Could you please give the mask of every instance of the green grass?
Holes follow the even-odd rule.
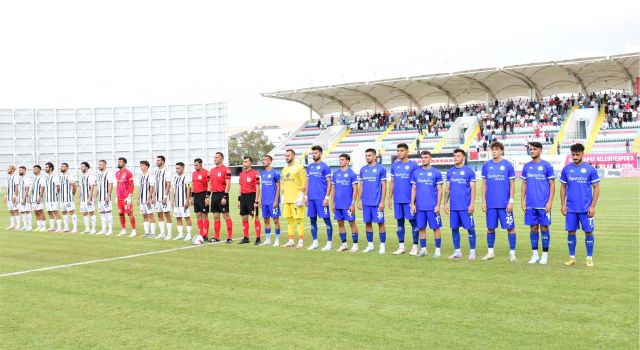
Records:
[[[499,231],[496,248],[497,259],[490,262],[425,258],[371,254],[353,254],[266,247],[213,245],[167,253],[0,278],[0,349],[158,348],[190,349],[195,348],[325,348],[332,349],[445,348],[587,348],[622,349],[638,348],[639,306],[639,180],[604,180],[596,220],[595,268],[584,267],[584,235],[578,235],[578,265],[569,269],[561,264],[567,258],[566,235],[558,201],[554,209],[549,266],[527,265],[530,252],[527,228],[522,223],[522,212],[518,213],[518,264],[507,262],[507,241],[505,231]],[[0,274],[23,270],[184,246],[185,242],[161,242],[147,239],[9,231],[0,230]],[[484,215],[477,213],[479,255],[485,253]],[[388,220],[388,252],[395,249],[395,221]],[[451,252],[450,231],[445,228],[443,235],[443,255]],[[234,219],[236,238],[240,227],[237,215]],[[8,220],[4,214],[0,225],[5,228]],[[429,234],[430,252],[434,241]],[[462,250],[467,252],[466,238]]]

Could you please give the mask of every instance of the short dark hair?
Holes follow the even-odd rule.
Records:
[[[501,142],[497,141],[493,142],[492,142],[490,146],[491,149],[497,148],[503,151],[504,151],[504,146]]]
[[[321,154],[323,151],[322,147],[318,145],[315,145],[311,147],[311,150],[314,151],[319,151]]]
[[[178,162],[177,161],[176,166],[180,166],[183,167],[186,165],[182,162]]]
[[[51,168],[53,171],[55,168],[53,164],[54,163],[48,162],[46,162],[45,164],[45,168],[47,166]]]
[[[572,145],[571,144],[570,151],[573,153],[584,152],[585,148],[581,143],[577,143]]]
[[[166,162],[166,158],[162,155],[158,155],[160,156],[155,157],[160,159],[164,162]]]
[[[127,163],[127,159],[123,157],[119,157],[118,160],[119,162],[120,160],[123,161],[126,165]]]
[[[194,163],[198,163],[202,164],[202,159],[200,158],[195,158],[194,161]]]
[[[542,149],[543,147],[543,145],[539,142],[533,141],[535,142],[531,142],[528,144],[532,147],[538,148]]]
[[[63,165],[64,165],[68,168],[69,167],[68,163],[64,162],[60,164]]]
[[[220,155],[223,160],[224,158],[224,154],[221,152],[215,152],[215,154]]]
[[[426,155],[432,156],[432,153],[430,151],[426,150],[422,151],[421,152],[421,156]]]
[[[150,165],[150,163],[148,161],[144,160],[142,160],[141,162],[140,160],[140,165],[146,165],[148,168]]]
[[[465,151],[462,149],[458,148],[454,150],[453,153],[454,154],[458,153],[462,153],[465,157],[466,159],[466,155],[467,156]]]
[[[288,152],[290,152],[295,155],[297,153],[292,149],[287,149],[286,148],[285,153]]]
[[[274,161],[273,160],[272,156],[271,156],[267,154],[265,154],[264,157],[266,157],[270,159],[270,161]]]
[[[374,154],[375,155],[377,154],[376,150],[372,148],[369,148],[365,150],[365,153],[369,153],[369,152]]]
[[[398,150],[399,148],[403,148],[407,150],[409,149],[408,145],[405,143],[401,143],[397,144],[397,146]]]
[[[244,156],[243,159],[243,160],[247,160],[248,159],[252,164],[253,160],[252,157],[248,156]]]
[[[101,162],[107,164],[106,160],[99,160],[99,164]]]
[[[27,170],[26,169],[26,167],[22,165],[18,167],[21,169]]]
[[[89,163],[85,161],[80,163],[82,164],[80,165],[85,165],[85,167],[89,169],[90,167]]]
[[[42,167],[39,165],[37,164],[32,167],[34,168],[39,168],[37,169],[42,170]]]
[[[344,153],[342,154],[341,155],[340,153],[339,158],[344,158],[349,161],[350,161],[350,156],[348,154]]]

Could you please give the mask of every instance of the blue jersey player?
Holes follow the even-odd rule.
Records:
[[[573,162],[565,166],[562,171],[560,179],[561,185],[561,213],[566,216],[566,229],[568,232],[568,246],[570,258],[564,265],[567,266],[572,266],[576,264],[575,252],[577,240],[576,235],[576,231],[581,227],[585,234],[585,243],[587,255],[586,262],[586,267],[594,267],[592,256],[594,245],[594,218],[596,211],[595,207],[599,196],[599,184],[600,180],[596,170],[589,164],[583,162],[582,158],[585,147],[578,143],[571,146],[570,150]]]
[[[329,211],[329,196],[331,192],[331,170],[329,166],[321,160],[323,151],[322,147],[316,145],[311,148],[313,163],[309,164],[306,169],[307,181],[305,195],[305,202],[308,207],[307,214],[310,219],[311,233],[313,241],[312,245],[308,247],[308,250],[314,250],[319,248],[318,239],[318,231],[317,218],[319,217],[323,219],[325,223],[327,231],[327,242],[325,246],[322,250],[327,251],[331,249],[332,243],[332,224]]]
[[[411,180],[412,186],[411,200],[412,206],[412,212],[416,215],[417,226],[419,230],[419,238],[420,250],[416,255],[420,257],[427,255],[426,230],[427,224],[434,231],[435,241],[435,257],[440,257],[441,235],[441,229],[442,224],[440,216],[440,205],[442,197],[442,187],[443,179],[440,170],[433,168],[430,163],[432,157],[430,151],[421,151],[422,166],[418,168],[413,172]]]
[[[452,230],[452,237],[454,248],[454,253],[447,258],[452,259],[457,259],[462,258],[460,243],[460,235],[459,228],[462,227],[468,231],[470,250],[469,259],[475,259],[475,243],[476,235],[473,214],[475,210],[476,188],[476,181],[475,172],[469,167],[465,165],[466,157],[466,152],[461,149],[455,149],[453,153],[454,162],[454,166],[447,171],[446,176],[447,181],[444,199],[445,213],[450,215],[450,226]]]
[[[399,243],[399,248],[392,254],[395,255],[405,254],[405,248],[404,242],[405,234],[405,220],[409,220],[411,226],[413,237],[413,247],[409,255],[416,255],[418,244],[418,232],[415,217],[411,210],[411,176],[414,170],[420,166],[415,162],[408,159],[408,145],[404,143],[397,144],[397,160],[391,165],[390,174],[390,180],[388,206],[393,207],[395,219],[397,220],[397,235]]]
[[[332,176],[332,207],[334,214],[334,219],[338,221],[339,235],[342,242],[340,248],[336,249],[339,253],[348,250],[347,245],[347,238],[346,234],[345,221],[348,221],[351,229],[353,245],[351,250],[352,254],[358,251],[358,230],[355,221],[355,206],[357,198],[358,188],[358,175],[349,167],[350,157],[348,154],[340,154],[339,159],[340,169],[336,170]]]
[[[367,165],[363,166],[360,171],[360,184],[358,192],[359,201],[358,202],[358,209],[363,210],[363,216],[366,230],[367,246],[363,252],[371,252],[374,250],[373,237],[373,229],[372,222],[378,223],[380,243],[379,254],[385,254],[386,230],[384,216],[386,189],[386,179],[387,181],[386,169],[376,161],[376,151],[370,148],[365,151]]]
[[[492,142],[491,147],[492,159],[483,164],[481,176],[483,180],[482,189],[482,209],[486,213],[488,254],[481,260],[489,260],[494,259],[495,232],[499,221],[502,229],[506,229],[508,233],[508,240],[510,249],[509,258],[509,262],[517,262],[515,253],[516,245],[516,240],[515,223],[513,213],[513,206],[515,190],[515,171],[512,163],[507,160],[503,159],[504,147],[502,143],[498,142]]]
[[[530,227],[530,238],[532,250],[532,256],[528,263],[533,264],[538,263],[547,265],[550,240],[551,211],[555,192],[555,175],[554,170],[551,164],[540,157],[543,147],[540,142],[529,142],[530,154],[532,160],[524,165],[520,176],[522,180],[521,191],[521,195],[522,209],[525,215],[524,223]],[[543,250],[541,258],[538,253],[538,247],[541,233],[542,237],[542,246]]]
[[[271,245],[271,224],[270,220],[273,219],[275,230],[275,240],[274,247],[279,247],[280,225],[279,219],[281,215],[280,206],[280,173],[271,167],[272,159],[271,155],[265,155],[262,160],[265,169],[260,174],[260,181],[261,187],[260,196],[262,197],[257,200],[262,203],[262,213],[264,222],[266,240],[261,245]]]

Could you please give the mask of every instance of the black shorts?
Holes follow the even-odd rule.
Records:
[[[239,198],[240,208],[240,215],[243,216],[250,215],[248,216],[253,216],[254,214],[254,209],[256,212],[256,216],[258,215],[257,210],[254,206],[256,198],[256,193],[249,193],[245,194],[241,194]]]
[[[214,192],[211,194],[210,211],[212,213],[229,213],[229,198],[227,198],[227,203],[223,206],[221,202],[225,194],[224,192]]]
[[[194,203],[194,212],[197,213],[203,213],[207,214],[208,212],[208,207],[205,203],[205,200],[207,196],[207,192],[202,192],[198,193],[195,193],[193,197]]]

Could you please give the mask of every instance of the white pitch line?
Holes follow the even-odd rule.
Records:
[[[39,272],[60,269],[77,266],[92,264],[96,263],[107,262],[126,259],[145,256],[165,253],[183,250],[196,248],[206,246],[215,243],[208,243],[210,244],[194,245],[183,247],[148,252],[135,254],[124,256],[100,259],[79,262],[34,269],[14,272],[2,274],[0,274],[0,278],[1,278]]]

